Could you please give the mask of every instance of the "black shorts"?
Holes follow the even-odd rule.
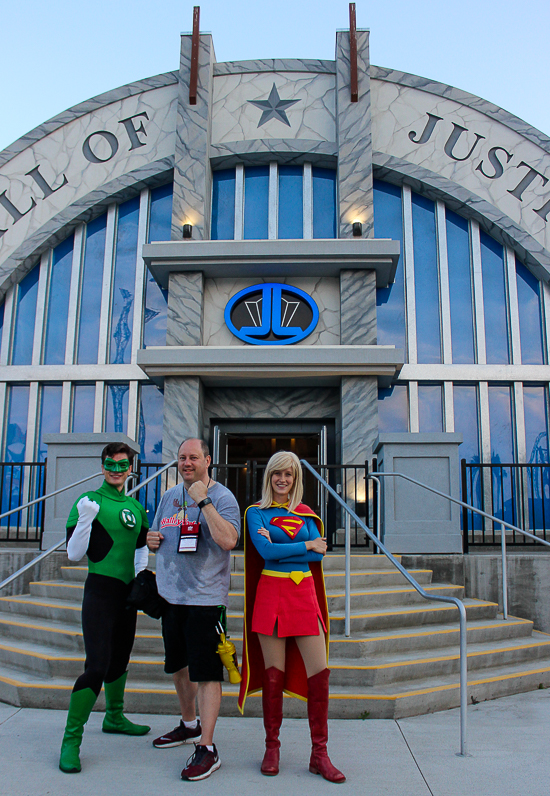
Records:
[[[172,674],[188,666],[190,681],[197,682],[223,681],[223,664],[216,650],[220,640],[216,627],[220,620],[224,621],[225,609],[219,606],[193,606],[168,604],[162,616],[162,632],[165,650],[165,664],[164,671],[168,674]]]

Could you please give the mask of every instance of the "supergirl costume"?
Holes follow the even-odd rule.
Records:
[[[106,712],[103,724],[103,732],[143,735],[149,731],[149,727],[132,723],[124,717],[122,710],[128,662],[134,641],[136,624],[136,610],[126,606],[130,581],[134,578],[136,550],[146,566],[146,534],[149,527],[146,512],[138,501],[104,481],[98,490],[85,493],[73,505],[67,523],[67,542],[79,532],[84,550],[88,557],[88,575],[85,583],[82,607],[82,625],[86,657],[84,673],[76,680],[71,697],[66,727],[61,749],[60,768],[68,774],[80,771],[79,750],[85,725],[104,683],[106,704]],[[93,514],[99,504],[95,519],[83,522],[78,505],[84,497]]]
[[[323,535],[323,523],[307,505],[301,503],[293,511],[274,502],[267,510],[252,505],[245,513],[245,616],[243,646],[242,680],[239,697],[239,710],[243,713],[247,695],[261,690],[266,743],[266,752],[261,770],[266,775],[277,775],[280,749],[279,732],[282,721],[283,692],[307,701],[312,743],[310,770],[334,782],[342,782],[346,779],[330,762],[326,749],[328,734],[328,668],[309,678],[294,637],[319,635],[319,622],[324,630],[328,658],[329,617],[322,568],[323,555],[307,549],[305,543]],[[276,627],[277,637],[287,637],[284,673],[273,666],[265,670],[258,634],[272,636]],[[268,529],[271,541],[257,532],[262,527]]]

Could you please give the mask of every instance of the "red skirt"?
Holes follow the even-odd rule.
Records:
[[[326,634],[326,627],[318,604],[313,577],[308,572],[298,585],[290,576],[269,575],[262,572],[258,583],[255,600],[251,628],[253,632],[271,636],[277,623],[277,637],[308,636],[319,635],[319,621]]]

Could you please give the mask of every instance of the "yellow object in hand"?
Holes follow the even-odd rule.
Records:
[[[228,672],[230,683],[235,684],[240,683],[242,679],[238,666],[238,660],[235,646],[233,642],[226,640],[225,633],[219,633],[220,637],[220,641],[217,648],[217,651],[222,661]]]

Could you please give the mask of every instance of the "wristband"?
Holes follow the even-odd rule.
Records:
[[[204,506],[209,505],[207,504],[212,504],[212,499],[209,497],[207,497],[201,501],[197,504],[198,508],[202,510]]]

